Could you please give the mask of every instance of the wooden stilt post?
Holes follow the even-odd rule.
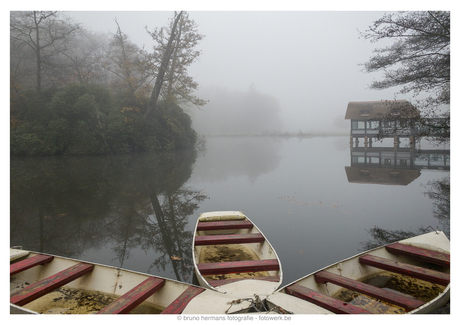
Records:
[[[414,136],[410,136],[410,151],[415,151],[415,140]]]

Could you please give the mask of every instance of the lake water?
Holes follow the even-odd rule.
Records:
[[[389,231],[417,232],[422,228],[432,228],[450,232],[450,220],[440,220],[433,212],[436,201],[425,194],[431,189],[430,183],[449,177],[449,156],[428,152],[411,160],[409,152],[403,152],[407,159],[392,160],[393,150],[386,150],[383,155],[377,148],[373,154],[360,149],[354,153],[350,151],[349,136],[337,137],[289,138],[275,137],[211,137],[207,139],[207,150],[201,153],[182,151],[160,155],[144,154],[97,157],[11,158],[11,195],[10,246],[18,245],[26,249],[116,266],[192,283],[193,268],[191,249],[194,226],[200,213],[219,210],[238,210],[246,214],[262,231],[277,251],[283,267],[284,285],[329,264],[356,254],[375,239],[370,230],[375,227]],[[397,160],[398,168],[390,165]]]

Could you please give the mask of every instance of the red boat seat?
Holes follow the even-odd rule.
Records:
[[[238,235],[234,234],[232,235],[222,235],[200,236],[195,236],[195,246],[212,245],[238,244],[249,243],[258,243],[266,241],[262,234],[248,234]]]
[[[164,310],[160,313],[163,314],[180,314],[185,308],[191,300],[205,290],[204,288],[190,287],[189,287]]]
[[[285,289],[285,292],[288,294],[307,301],[330,311],[337,314],[372,314],[368,311],[363,309],[346,303],[340,300],[320,293],[304,286],[297,284],[293,284]]]
[[[424,304],[424,302],[414,299],[399,293],[386,290],[355,280],[348,278],[326,271],[321,271],[315,274],[315,280],[319,283],[325,283],[329,282],[360,293],[385,301],[404,308],[409,311],[417,308]]]
[[[164,286],[165,281],[166,280],[154,277],[149,277],[140,284],[135,287],[125,294],[114,301],[98,312],[98,314],[127,314],[139,305],[149,297],[153,294],[159,290]]]
[[[374,267],[419,279],[438,284],[446,286],[450,283],[450,275],[446,273],[441,272],[404,263],[391,260],[371,255],[364,255],[359,258],[360,263]]]
[[[198,269],[202,275],[228,274],[229,273],[255,272],[262,271],[270,271],[279,270],[280,268],[279,264],[277,259],[270,259],[266,260],[259,260],[237,261],[228,262],[210,263],[203,263],[197,264]]]
[[[203,222],[199,222],[197,226],[197,231],[214,230],[218,230],[239,229],[252,229],[253,225],[250,221],[246,220],[233,220],[231,221],[223,221]]]
[[[416,247],[409,245],[398,243],[396,243],[386,246],[386,250],[391,253],[397,255],[403,255],[408,256],[415,259],[439,265],[450,267],[450,254],[443,253],[421,248]]]
[[[30,285],[10,295],[10,302],[19,306],[23,306],[28,303],[72,281],[92,271],[95,265],[84,263],[79,263],[58,273],[53,275],[38,282]]]
[[[41,254],[28,258],[14,263],[10,265],[10,276],[31,268],[38,265],[42,265],[50,262],[55,258],[52,256]]]
[[[220,286],[238,281],[251,279],[255,280],[259,280],[271,282],[279,282],[281,277],[277,276],[261,276],[259,277],[251,277],[237,278],[218,280],[207,280],[209,284],[213,286],[214,287]]]

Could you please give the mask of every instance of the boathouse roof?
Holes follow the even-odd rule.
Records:
[[[406,118],[414,118],[419,115],[419,111],[410,103],[406,100],[388,100],[386,101],[373,101],[351,102],[348,103],[345,119],[371,119],[382,118],[383,116],[388,114],[399,115],[402,110],[404,110],[403,116]]]

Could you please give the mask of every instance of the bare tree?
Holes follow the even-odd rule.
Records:
[[[365,33],[361,33],[364,38],[374,42],[385,39],[393,41],[392,45],[374,50],[375,55],[363,65],[366,72],[384,71],[384,79],[375,81],[370,85],[371,89],[385,89],[393,87],[401,87],[400,94],[412,93],[416,99],[420,94],[427,97],[416,100],[415,106],[423,113],[417,122],[422,130],[426,130],[423,135],[435,134],[442,140],[448,141],[450,137],[450,12],[444,11],[415,11],[413,12],[400,12],[396,14],[386,14],[380,19],[374,22]]]
[[[117,31],[112,36],[104,65],[104,67],[114,79],[112,84],[117,89],[123,91],[127,91],[132,100],[136,98],[136,94],[140,89],[148,87],[155,71],[155,67],[147,53],[130,41],[127,35],[123,33],[117,20],[115,19],[117,26]]]
[[[94,34],[83,30],[81,33],[74,33],[71,38],[68,51],[62,53],[63,57],[58,64],[64,73],[63,80],[89,84],[90,83],[105,83],[107,79],[106,71],[102,67],[101,58],[105,58],[107,51],[107,37],[103,34]]]
[[[54,60],[58,54],[67,50],[66,43],[67,45],[68,36],[80,29],[79,25],[73,24],[67,19],[63,19],[59,18],[56,11],[23,11],[19,12],[11,12],[10,23],[10,35],[11,41],[19,45],[26,45],[35,54],[36,90],[41,93],[43,77],[46,72],[47,68],[52,66]]]

